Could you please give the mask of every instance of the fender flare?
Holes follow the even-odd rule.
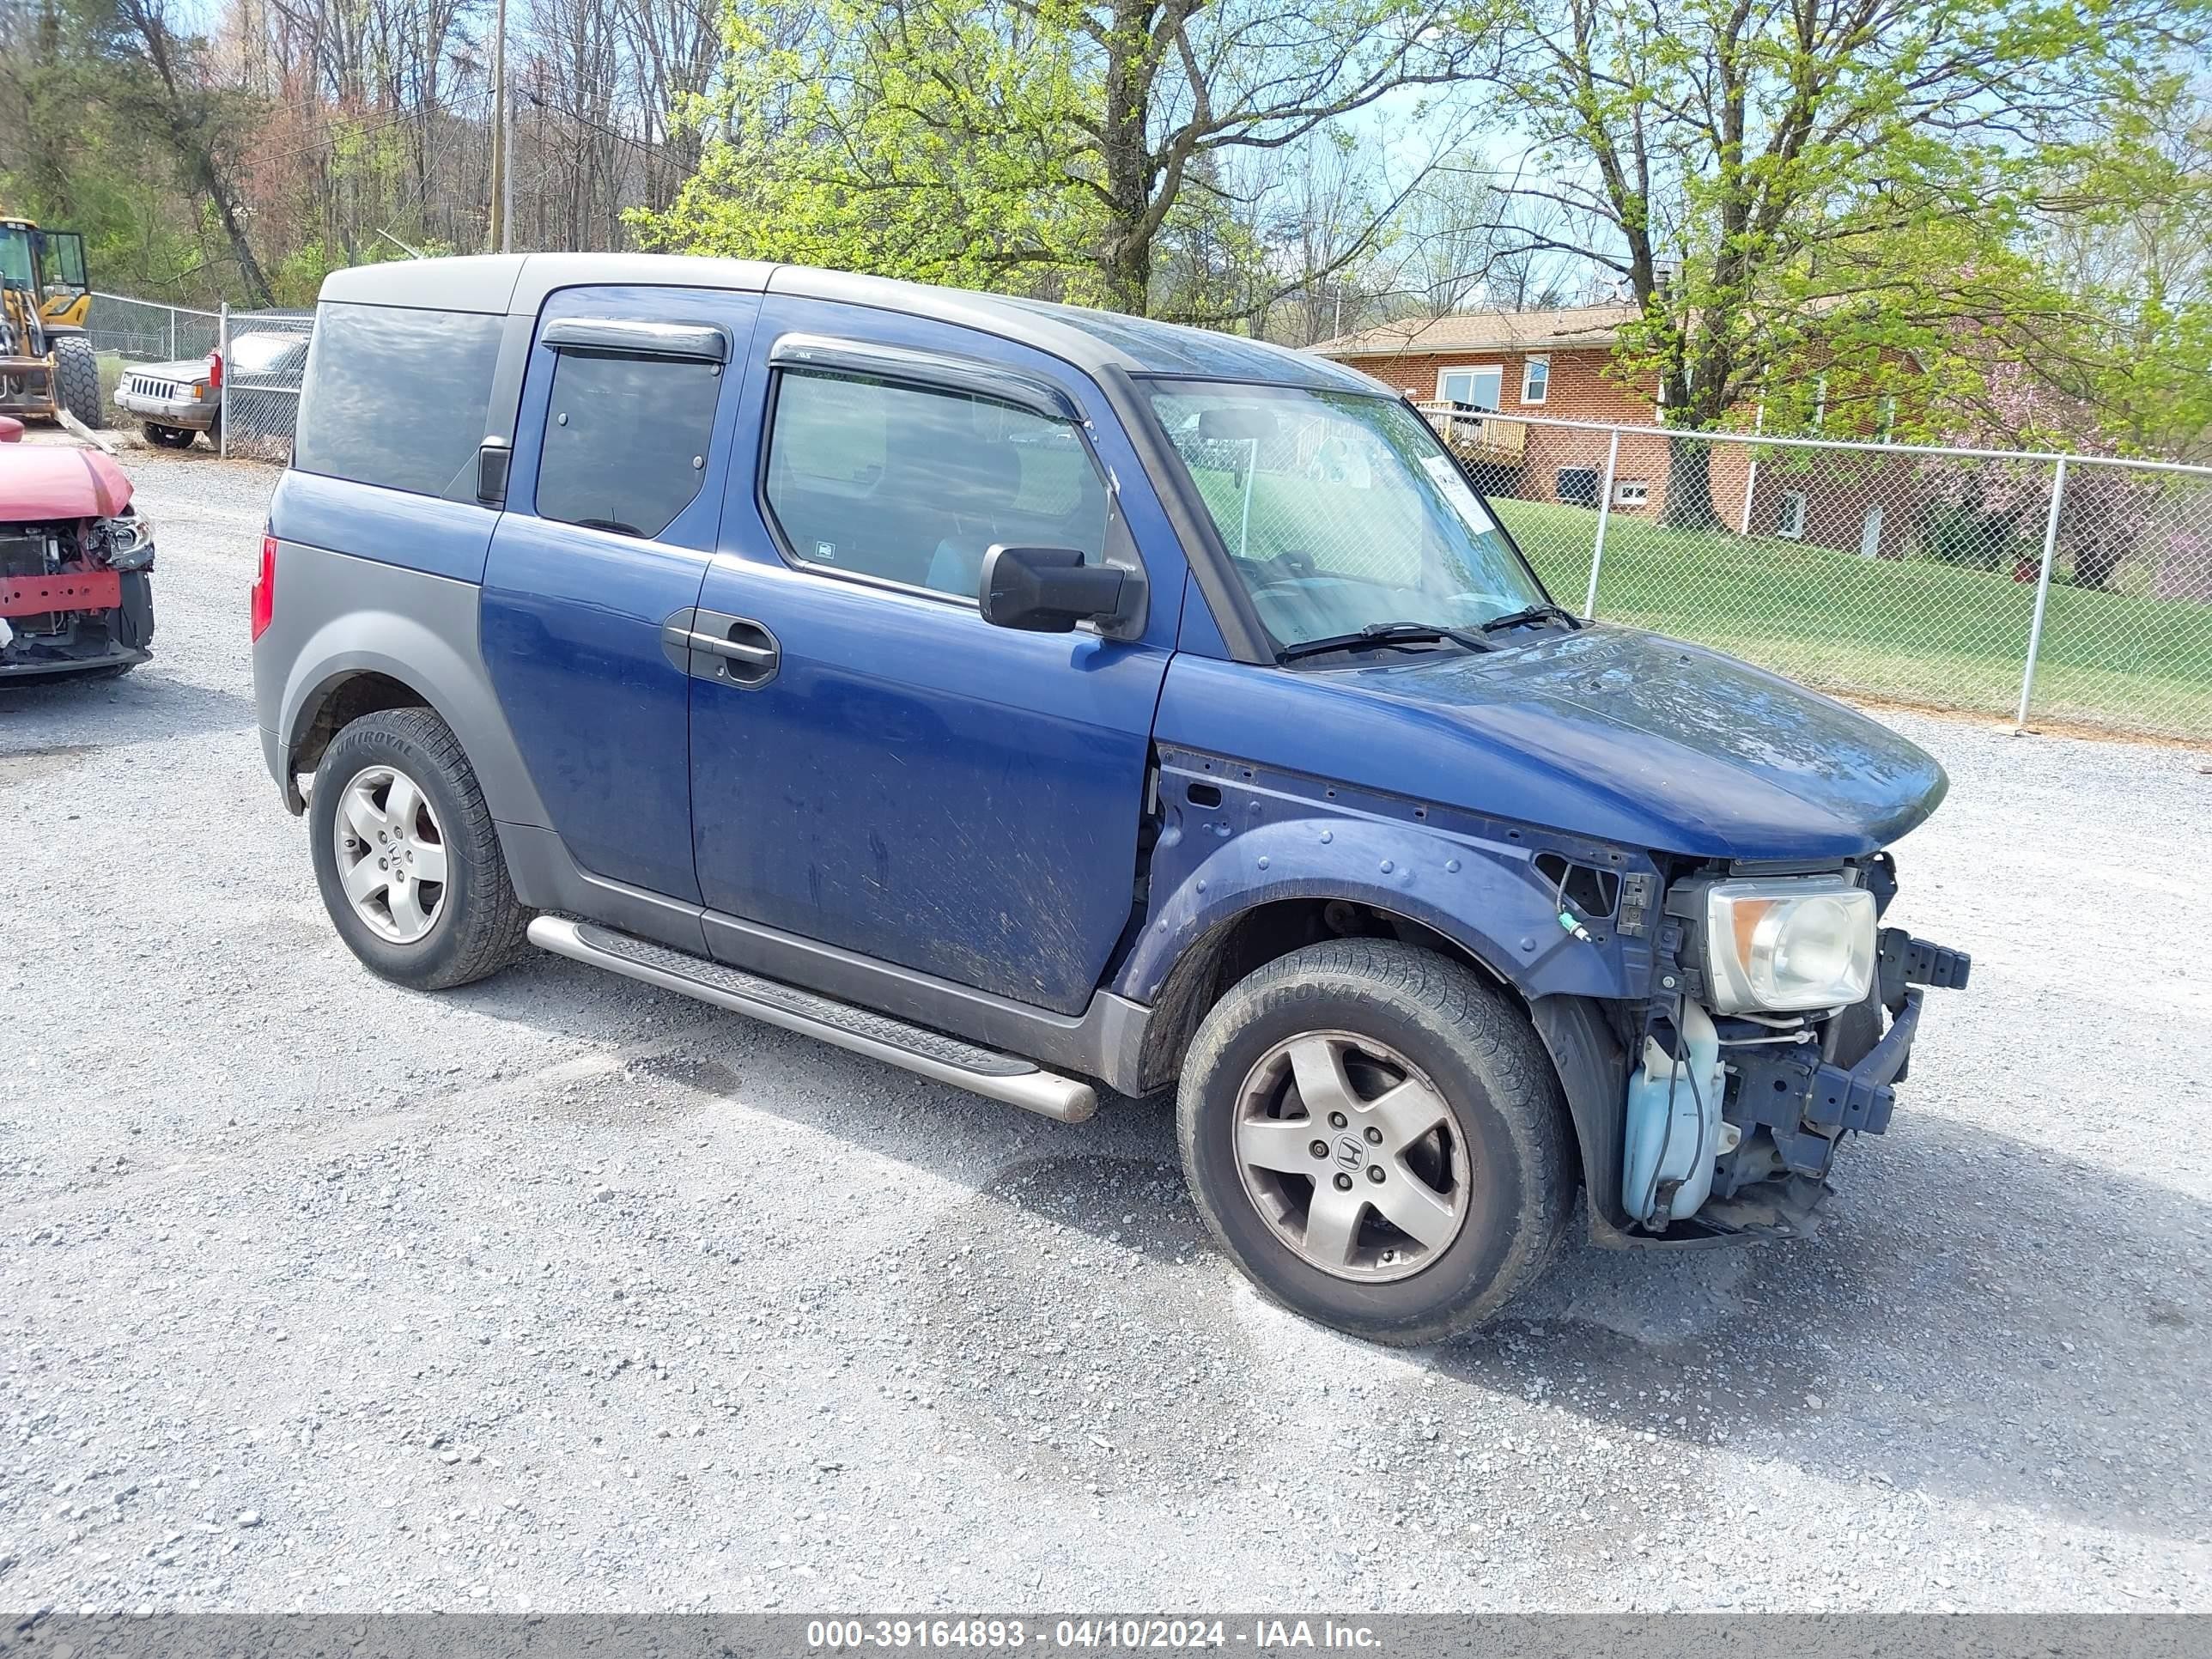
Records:
[[[1554,994],[1613,998],[1624,994],[1605,961],[1562,930],[1540,883],[1530,878],[1528,850],[1509,848],[1418,824],[1356,816],[1313,815],[1279,819],[1218,838],[1185,816],[1168,826],[1152,851],[1153,890],[1143,925],[1111,988],[1142,1004],[1155,999],[1178,960],[1224,923],[1261,905],[1291,898],[1340,899],[1369,905],[1429,927],[1465,950],[1498,979],[1529,999]]]
[[[334,617],[312,634],[294,658],[279,705],[286,790],[291,792],[292,761],[308,730],[337,687],[358,673],[374,673],[406,686],[451,727],[471,764],[495,821],[550,828],[548,816],[480,661],[462,653],[445,635],[416,618],[391,611],[358,611]]]
[[[1409,823],[1348,816],[1291,817],[1223,837],[1172,823],[1154,849],[1154,871],[1182,871],[1168,891],[1156,894],[1114,989],[1150,1006],[1161,1042],[1203,1015],[1185,1000],[1202,991],[1187,970],[1240,915],[1284,898],[1346,900],[1419,924],[1454,944],[1522,998],[1553,1066],[1577,1140],[1592,1216],[1620,1225],[1619,1182],[1626,1057],[1602,1006],[1627,995],[1604,961],[1560,928],[1541,884],[1529,878],[1529,853]],[[1192,859],[1185,838],[1193,834],[1218,843]]]

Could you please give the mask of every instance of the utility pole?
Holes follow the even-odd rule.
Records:
[[[493,120],[489,215],[491,250],[502,252],[511,251],[511,158],[508,153],[507,64],[507,0],[498,0],[495,19],[493,82]]]
[[[500,108],[501,167],[501,252],[509,252],[513,250],[514,204],[512,142],[514,134],[513,109],[507,84],[506,40],[504,24],[506,0],[499,0],[501,17],[500,64],[501,73]]]

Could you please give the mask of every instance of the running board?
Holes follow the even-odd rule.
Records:
[[[1096,1110],[1096,1092],[1087,1083],[1043,1070],[1030,1061],[589,922],[540,915],[529,923],[529,941],[548,951],[702,1000],[1042,1115],[1071,1124],[1088,1120]]]

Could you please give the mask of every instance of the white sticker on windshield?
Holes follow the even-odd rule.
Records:
[[[1468,526],[1480,535],[1494,530],[1494,523],[1449,455],[1431,454],[1422,458],[1421,465]]]

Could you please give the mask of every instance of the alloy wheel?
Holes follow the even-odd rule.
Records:
[[[332,820],[337,868],[345,895],[356,915],[381,939],[401,945],[418,942],[435,927],[447,895],[447,855],[445,835],[427,795],[410,778],[387,765],[362,769],[345,786]]]
[[[1428,1267],[1458,1237],[1468,1219],[1470,1187],[1468,1146],[1440,1091],[1401,1053],[1375,1040],[1339,1030],[1301,1034],[1273,1047],[1251,1067],[1238,1091],[1234,1128],[1236,1160],[1245,1192],[1276,1237],[1309,1265],[1334,1277],[1371,1282],[1405,1279]]]

